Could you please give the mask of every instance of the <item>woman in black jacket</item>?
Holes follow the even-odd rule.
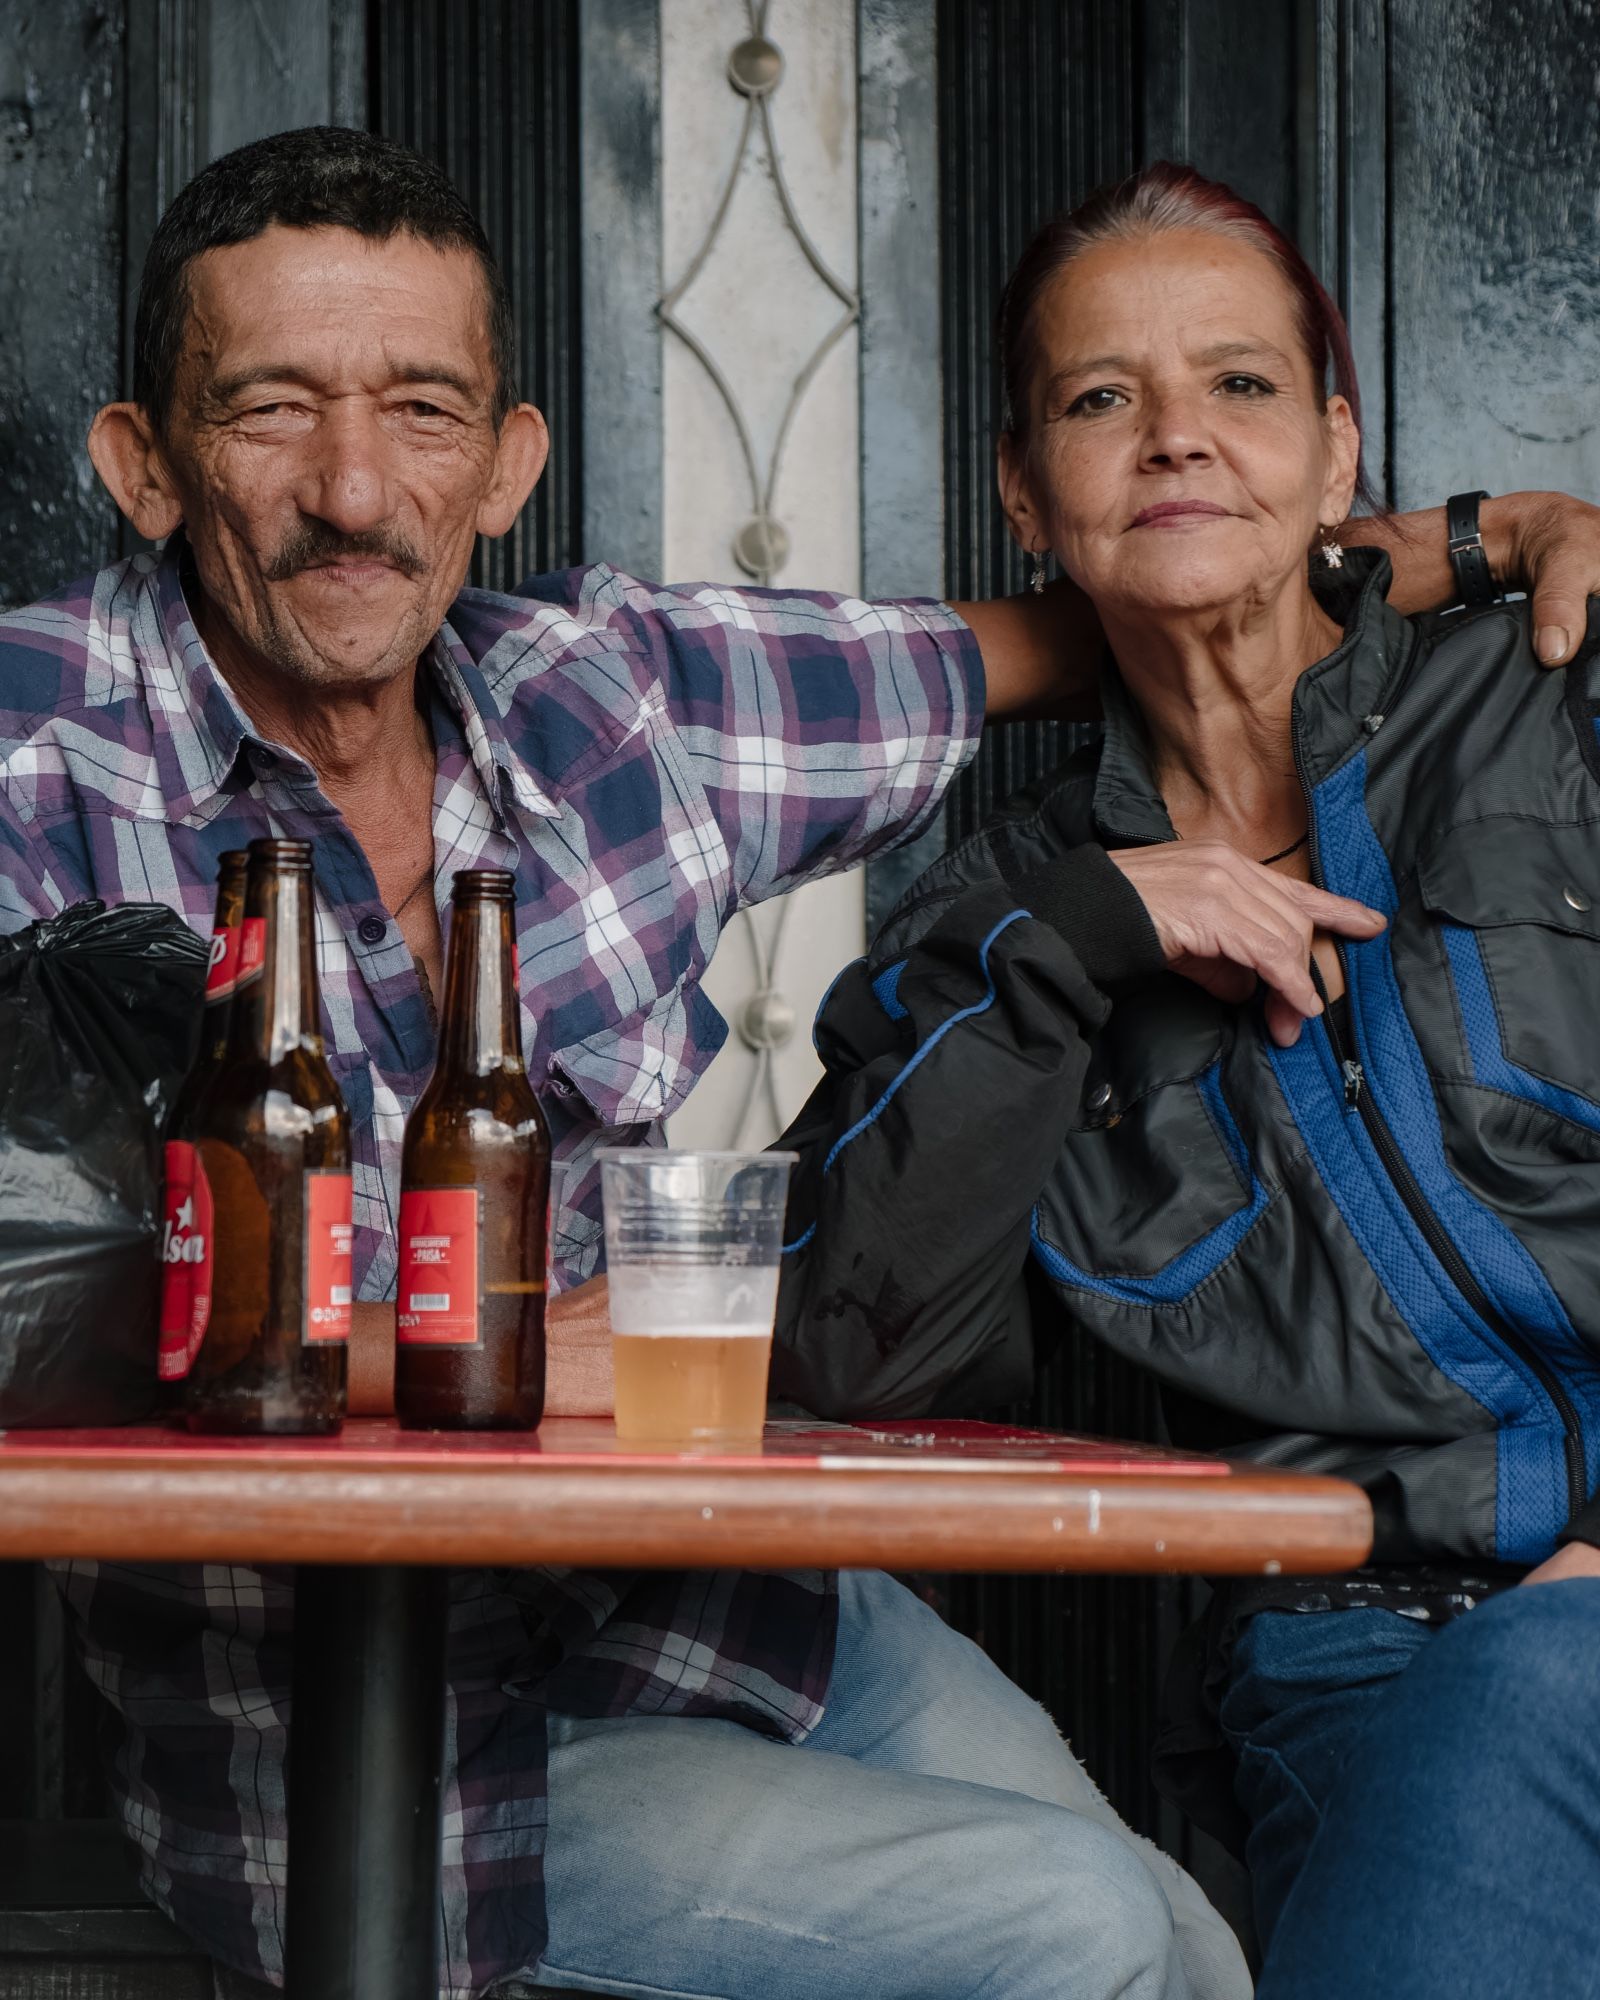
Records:
[[[1092,1335],[1157,1373],[1181,1440],[1359,1478],[1375,1503],[1375,1565],[1358,1578],[1223,1592],[1213,1615],[1211,1717],[1232,1750],[1272,1994],[1572,1994],[1593,1981],[1597,1911],[1577,1887],[1600,1862],[1600,1677],[1573,1674],[1600,1637],[1600,1169],[1600,694],[1588,644],[1562,679],[1540,671],[1525,606],[1410,622],[1386,605],[1387,559],[1338,546],[1333,532],[1360,486],[1359,404],[1343,324],[1302,259],[1258,211],[1186,169],[1153,167],[1036,238],[1009,285],[1001,326],[1011,419],[999,470],[1010,524],[1025,549],[1052,552],[1093,603],[1108,637],[1105,743],[1045,781],[927,873],[825,1003],[816,1038],[829,1074],[785,1142],[801,1148],[774,1372],[779,1390],[828,1415],[909,1414],[986,1405],[1026,1389],[1038,1340]],[[1486,1920],[1483,1874],[1539,1925],[1538,1965],[1523,1965],[1519,1926]]]

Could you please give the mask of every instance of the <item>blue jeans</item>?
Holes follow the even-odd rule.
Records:
[[[1222,1707],[1222,1723],[1239,1756],[1238,1795],[1253,1824],[1249,1851],[1266,1958],[1257,2000],[1596,2000],[1600,1981],[1600,1580],[1574,1579],[1510,1591],[1441,1629],[1380,1610],[1258,1615],[1241,1633]]]
[[[549,1938],[538,1985],[661,2000],[1228,2000],[1248,2000],[1250,1979],[1234,1938],[1186,1874],[1128,1831],[1099,1795],[1045,1713],[914,1596],[881,1574],[843,1575],[839,1644],[825,1718],[804,1746],[785,1746],[731,1722],[680,1718],[552,1719],[546,1873]]]

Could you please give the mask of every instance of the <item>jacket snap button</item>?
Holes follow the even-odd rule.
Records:
[[[1087,1108],[1092,1112],[1098,1113],[1110,1106],[1113,1094],[1112,1087],[1109,1082],[1100,1082],[1089,1094],[1087,1100]]]
[[[1563,888],[1564,901],[1574,910],[1580,912],[1588,912],[1592,906],[1590,896],[1569,884]]]

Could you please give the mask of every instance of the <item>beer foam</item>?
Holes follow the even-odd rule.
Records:
[[[618,1335],[641,1337],[769,1338],[773,1330],[779,1275],[777,1267],[718,1267],[623,1263],[609,1270],[609,1308],[612,1331]]]

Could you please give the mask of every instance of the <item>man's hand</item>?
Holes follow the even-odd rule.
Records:
[[[1600,1549],[1585,1542],[1573,1542],[1563,1546],[1550,1558],[1530,1572],[1522,1581],[1523,1585],[1550,1583],[1577,1577],[1600,1578]]]
[[[348,1409],[350,1416],[386,1416],[394,1413],[395,1339],[395,1304],[391,1302],[356,1302],[352,1308],[352,1322],[348,1354]]]
[[[553,1416],[609,1416],[615,1413],[611,1330],[609,1321],[607,1280],[602,1276],[550,1299],[546,1317],[547,1371],[545,1414]]]
[[[1109,854],[1143,900],[1171,968],[1221,999],[1236,1004],[1248,998],[1259,979],[1267,985],[1266,1022],[1274,1041],[1287,1048],[1297,1041],[1303,1020],[1323,1011],[1309,969],[1313,938],[1317,929],[1365,941],[1384,929],[1385,918],[1365,906],[1269,870],[1221,842],[1173,843]]]
[[[1582,641],[1586,630],[1589,595],[1600,595],[1600,508],[1561,493],[1514,493],[1482,504],[1480,525],[1495,580],[1509,587],[1526,589],[1533,599],[1532,620],[1536,655],[1548,667],[1564,664]]]
[[[1546,666],[1565,665],[1585,635],[1588,596],[1600,594],[1600,508],[1564,494],[1535,491],[1501,495],[1480,504],[1480,530],[1493,579],[1502,589],[1527,591],[1533,600],[1532,621],[1536,654]],[[1458,601],[1458,587],[1449,560],[1443,507],[1383,519],[1355,518],[1338,530],[1342,542],[1383,547],[1390,556],[1395,573],[1389,600],[1406,615],[1446,608]]]
[[[546,1319],[547,1357],[546,1414],[611,1416],[614,1405],[611,1341],[606,1280],[602,1277],[550,1299]],[[353,1308],[349,1360],[349,1413],[353,1416],[386,1416],[394,1411],[395,1308],[393,1302],[358,1302]]]

